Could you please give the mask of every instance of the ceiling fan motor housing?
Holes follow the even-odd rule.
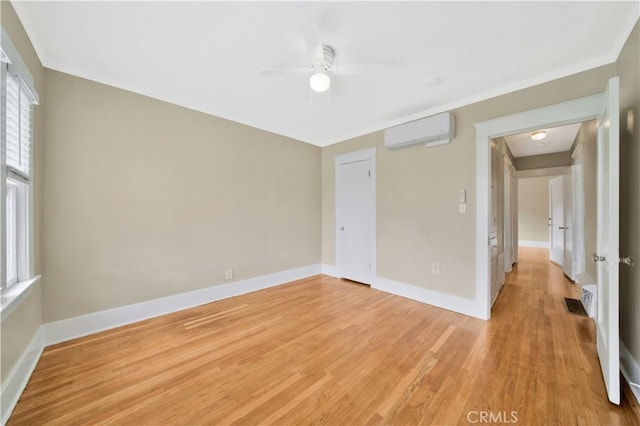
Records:
[[[331,67],[335,54],[334,49],[331,47],[326,45],[322,45],[323,58],[314,58],[313,62],[312,67],[314,71],[328,71]]]

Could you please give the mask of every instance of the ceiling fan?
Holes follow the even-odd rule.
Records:
[[[385,63],[366,63],[344,64],[334,65],[335,51],[331,46],[321,43],[320,31],[317,24],[312,23],[303,28],[304,37],[308,48],[310,60],[310,65],[306,67],[282,68],[274,68],[261,71],[262,76],[270,76],[292,74],[308,74],[310,88],[316,92],[325,92],[330,88],[331,82],[331,75],[356,75],[376,71],[385,68]]]

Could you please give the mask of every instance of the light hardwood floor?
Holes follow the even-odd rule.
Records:
[[[82,338],[47,348],[8,424],[129,424],[133,425],[188,424],[469,424],[491,414],[506,423],[555,425],[582,424],[640,424],[640,410],[625,387],[621,407],[608,404],[596,354],[593,321],[567,313],[562,297],[577,297],[577,289],[564,278],[559,268],[548,263],[544,249],[521,249],[520,265],[510,274],[495,306],[492,321],[485,322],[384,293],[351,282],[318,276]]]

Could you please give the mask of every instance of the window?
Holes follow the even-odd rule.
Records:
[[[37,100],[31,77],[10,41],[5,38],[6,34],[3,29],[2,46],[0,58],[2,69],[2,137],[3,163],[1,184],[3,196],[0,200],[4,201],[4,208],[0,209],[2,220],[2,267],[2,290],[6,290],[14,284],[31,280],[33,273],[31,266],[30,249],[31,242],[30,237],[31,230],[32,154],[32,109]]]

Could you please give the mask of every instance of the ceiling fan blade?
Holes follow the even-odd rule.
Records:
[[[296,68],[279,68],[263,70],[261,71],[261,75],[267,77],[272,76],[292,74],[303,74],[311,72],[309,68],[298,67]]]
[[[335,74],[340,75],[350,75],[365,74],[377,72],[384,70],[387,67],[386,64],[380,63],[361,63],[357,64],[350,64],[336,65],[332,66],[330,70]]]
[[[309,56],[312,61],[320,61],[324,59],[324,54],[323,52],[319,27],[317,23],[312,21],[308,21],[303,25],[302,29],[302,33],[308,48]]]

